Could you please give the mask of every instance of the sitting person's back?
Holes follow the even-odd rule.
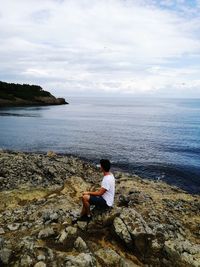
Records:
[[[102,188],[106,189],[105,193],[102,195],[103,199],[105,199],[106,202],[109,207],[113,206],[114,201],[115,189],[115,179],[112,173],[107,173],[109,174],[105,174],[102,181],[101,186]]]

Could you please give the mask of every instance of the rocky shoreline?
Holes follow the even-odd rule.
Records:
[[[121,172],[115,172],[116,182],[116,191],[115,206],[105,212],[93,209],[93,218],[89,223],[83,222],[77,222],[81,206],[81,195],[83,191],[93,190],[98,187],[101,180],[101,174],[95,165],[71,156],[56,155],[53,151],[45,154],[0,151],[0,266],[32,266],[36,267],[77,266],[83,267],[94,266],[138,266],[167,267],[200,266],[200,197],[196,195],[191,195],[175,187],[170,186],[162,182],[158,182],[141,179],[140,177]]]
[[[0,99],[0,108],[10,107],[14,107],[31,106],[40,106],[55,105],[59,105],[68,104],[65,100],[64,98],[57,98],[53,96],[49,96],[51,97],[38,97],[36,98],[32,101],[25,100],[20,98],[15,98],[14,100]]]

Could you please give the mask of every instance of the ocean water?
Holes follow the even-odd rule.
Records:
[[[150,99],[106,97],[108,98],[98,97],[94,98],[90,97],[73,97],[65,99],[71,104],[60,106],[32,107],[0,108],[0,148],[12,150],[33,151],[41,152],[51,150],[61,153],[70,154],[82,157],[97,163],[100,158],[109,158],[112,162],[114,167],[133,173],[137,174],[145,178],[149,178],[157,180],[163,180],[171,184],[176,185],[191,193],[200,193],[200,99]]]

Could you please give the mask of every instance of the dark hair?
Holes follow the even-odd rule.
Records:
[[[111,164],[109,160],[107,159],[101,159],[100,161],[101,167],[102,167],[104,171],[108,172],[110,170]]]

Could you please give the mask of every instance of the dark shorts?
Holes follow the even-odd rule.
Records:
[[[104,198],[101,196],[90,196],[89,202],[91,205],[95,205],[95,206],[103,208],[107,208],[109,207],[106,202]]]

